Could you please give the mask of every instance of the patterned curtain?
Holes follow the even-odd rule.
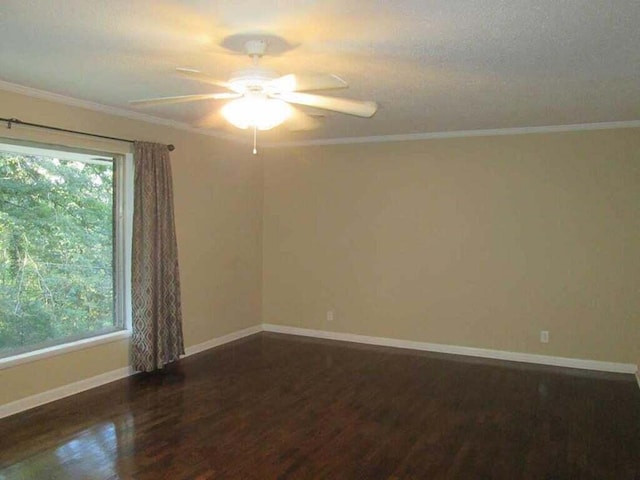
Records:
[[[163,368],[165,364],[178,360],[180,355],[184,354],[177,245],[174,222],[172,179],[169,152],[166,145],[143,142],[135,142],[134,206],[132,250],[132,309],[133,321],[132,344],[132,366],[139,371],[152,371]]]

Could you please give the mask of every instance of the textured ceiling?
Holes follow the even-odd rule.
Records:
[[[194,125],[219,108],[221,102],[207,101],[142,109],[131,108],[127,102],[132,99],[220,91],[216,88],[174,75],[175,66],[192,67],[225,80],[234,69],[249,65],[249,58],[223,50],[219,43],[229,35],[256,31],[278,35],[297,47],[281,55],[263,58],[263,65],[282,73],[328,72],[340,75],[351,87],[329,94],[379,102],[380,108],[372,120],[327,113],[319,129],[308,132],[291,132],[282,127],[265,134],[268,140],[284,141],[618,121],[640,120],[640,0],[376,0],[322,1],[300,0],[185,0],[181,1],[135,0],[3,0],[0,5],[0,80]],[[19,112],[1,112],[0,116],[19,116]],[[230,127],[228,132],[249,135]]]

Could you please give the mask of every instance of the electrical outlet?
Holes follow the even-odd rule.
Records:
[[[328,322],[332,322],[334,319],[334,311],[332,310],[328,310],[326,313],[326,319]]]
[[[540,332],[540,342],[543,343],[549,343],[549,331],[543,330],[541,331]]]

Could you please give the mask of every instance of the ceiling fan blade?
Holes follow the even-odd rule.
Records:
[[[217,93],[211,94],[211,98],[215,100],[235,99],[243,96],[243,94],[234,92],[223,92],[221,93]]]
[[[271,81],[271,85],[278,91],[283,92],[308,91],[317,90],[336,89],[347,88],[348,84],[338,76],[333,74],[326,74],[308,73],[306,74],[291,74],[282,76]]]
[[[178,74],[183,77],[198,81],[209,84],[223,87],[228,89],[233,90],[232,86],[228,82],[216,79],[208,75],[192,69],[186,68],[181,68],[179,67],[175,69]]]
[[[149,106],[179,103],[211,99],[216,100],[238,98],[242,96],[241,94],[233,93],[220,93],[200,94],[165,97],[130,101],[129,104],[136,106]]]
[[[373,116],[377,110],[378,107],[376,103],[371,101],[361,101],[336,97],[331,97],[312,94],[292,92],[285,92],[272,95],[273,98],[277,98],[285,101],[291,103],[309,106],[313,107],[366,118]]]
[[[316,129],[322,126],[322,121],[317,117],[307,114],[296,108],[292,108],[292,113],[287,123],[288,129],[291,131],[306,131]]]

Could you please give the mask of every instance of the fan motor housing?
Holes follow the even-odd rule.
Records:
[[[263,91],[267,83],[272,80],[278,78],[278,74],[272,70],[260,67],[252,67],[240,70],[234,72],[228,82],[228,83],[232,85],[234,91],[240,92],[253,91]]]

